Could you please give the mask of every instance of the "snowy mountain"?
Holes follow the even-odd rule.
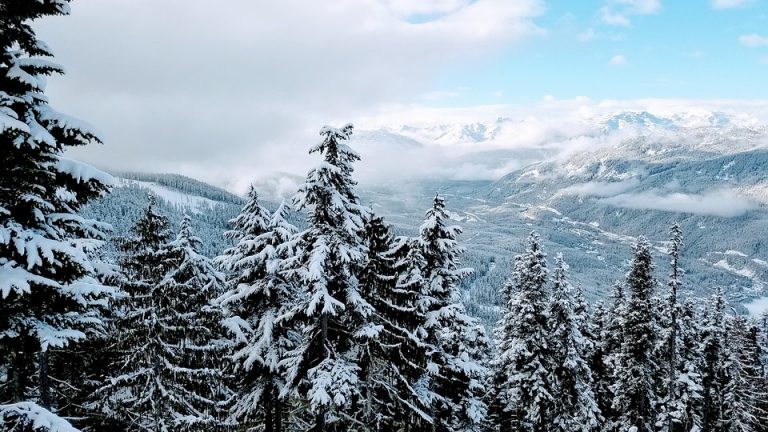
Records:
[[[404,230],[417,224],[422,209],[436,190],[445,195],[453,216],[465,230],[462,240],[467,247],[466,262],[479,269],[468,289],[467,300],[479,308],[493,302],[495,291],[510,269],[507,260],[522,250],[524,238],[533,228],[541,233],[548,253],[563,252],[575,278],[591,296],[604,296],[614,280],[622,277],[631,246],[641,234],[652,240],[657,258],[657,278],[665,281],[667,260],[664,255],[668,227],[676,220],[681,221],[687,238],[682,260],[689,273],[687,289],[700,296],[717,286],[723,286],[735,304],[766,296],[768,246],[761,238],[768,228],[768,180],[768,127],[749,115],[706,111],[663,115],[638,110],[591,118],[576,136],[541,141],[526,147],[505,147],[501,141],[530,120],[515,121],[507,118],[483,123],[400,127],[402,133],[441,148],[459,147],[467,142],[486,145],[485,149],[453,155],[453,174],[444,177],[434,176],[408,188],[407,198],[397,186],[370,187],[362,194],[374,203],[374,207]],[[471,165],[478,171],[497,172],[506,165],[514,167],[494,181],[456,177],[457,169]],[[580,151],[561,151],[557,146],[581,141]],[[499,148],[488,149],[491,142]]]

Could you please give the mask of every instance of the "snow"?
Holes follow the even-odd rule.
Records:
[[[199,213],[201,208],[207,208],[217,206],[219,202],[206,198],[177,191],[157,184],[152,182],[124,179],[120,179],[116,186],[120,187],[135,186],[148,189],[158,197],[171,204],[185,207],[192,212]]]
[[[107,186],[115,186],[115,179],[110,175],[87,164],[77,161],[62,157],[60,157],[55,167],[58,171],[69,174],[79,182],[85,182],[95,180]]]
[[[735,274],[741,276],[754,280],[755,274],[751,269],[747,268],[738,269],[732,266],[724,259],[713,264],[714,267],[720,268]]]
[[[763,314],[768,313],[768,296],[764,297],[758,298],[750,302],[744,304],[745,308],[749,311],[750,316],[757,318]]]
[[[0,405],[0,426],[3,426],[3,430],[16,430],[16,426],[24,419],[31,424],[33,430],[37,432],[47,431],[50,432],[80,432],[67,421],[44,408],[32,402],[21,402],[12,404]]]

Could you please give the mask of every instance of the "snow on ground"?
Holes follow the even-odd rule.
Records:
[[[754,300],[748,303],[743,304],[748,311],[751,317],[756,318],[760,316],[765,313],[768,313],[768,297],[762,297]]]
[[[125,179],[120,179],[118,186],[121,187],[132,185],[138,186],[152,191],[156,196],[171,204],[177,205],[185,207],[194,212],[199,212],[200,208],[205,208],[214,206],[221,203],[210,199],[194,195],[187,194],[150,182]]]
[[[750,279],[754,279],[756,274],[750,269],[745,267],[741,269],[738,269],[732,266],[724,259],[713,264],[713,266],[723,269],[730,272]]]

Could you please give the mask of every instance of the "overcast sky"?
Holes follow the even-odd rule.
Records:
[[[352,122],[365,129],[383,122],[404,123],[441,119],[434,113],[479,112],[477,106],[535,106],[555,98],[596,104],[605,99],[671,98],[686,99],[744,99],[768,97],[763,77],[768,76],[768,23],[766,0],[587,0],[583,1],[493,0],[279,0],[73,0],[71,16],[46,20],[36,26],[41,37],[53,48],[68,75],[50,80],[49,93],[54,107],[91,123],[103,133],[105,147],[78,152],[77,157],[103,168],[184,173],[214,183],[242,188],[243,181],[277,171],[303,173],[313,160],[305,155],[322,125]]]

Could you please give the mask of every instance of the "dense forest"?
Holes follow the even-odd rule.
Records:
[[[323,127],[310,153],[320,159],[292,198],[269,211],[253,187],[221,237],[226,249],[213,258],[188,215],[172,223],[152,195],[141,213],[127,215],[134,223],[110,244],[104,242],[110,224],[83,216],[82,207],[111,191],[112,176],[62,156],[67,149],[102,142],[88,126],[52,109],[44,93],[46,75],[64,72],[28,24],[35,18],[68,13],[68,0],[16,0],[0,3],[0,137],[2,144],[0,179],[0,428],[4,431],[438,431],[760,432],[768,430],[768,315],[753,321],[733,311],[716,285],[708,298],[680,298],[687,281],[679,260],[685,249],[680,225],[671,226],[667,263],[653,263],[650,244],[641,237],[633,248],[626,274],[619,276],[610,298],[588,305],[581,286],[570,284],[567,264],[560,253],[549,259],[535,231],[525,240],[526,250],[513,258],[508,280],[499,283],[501,314],[491,333],[464,304],[460,285],[473,277],[473,270],[462,266],[461,228],[452,225],[445,198],[436,194],[418,231],[396,236],[385,220],[359,201],[353,165],[361,159],[348,144],[354,127]],[[653,278],[656,265],[669,266],[666,281]]]

